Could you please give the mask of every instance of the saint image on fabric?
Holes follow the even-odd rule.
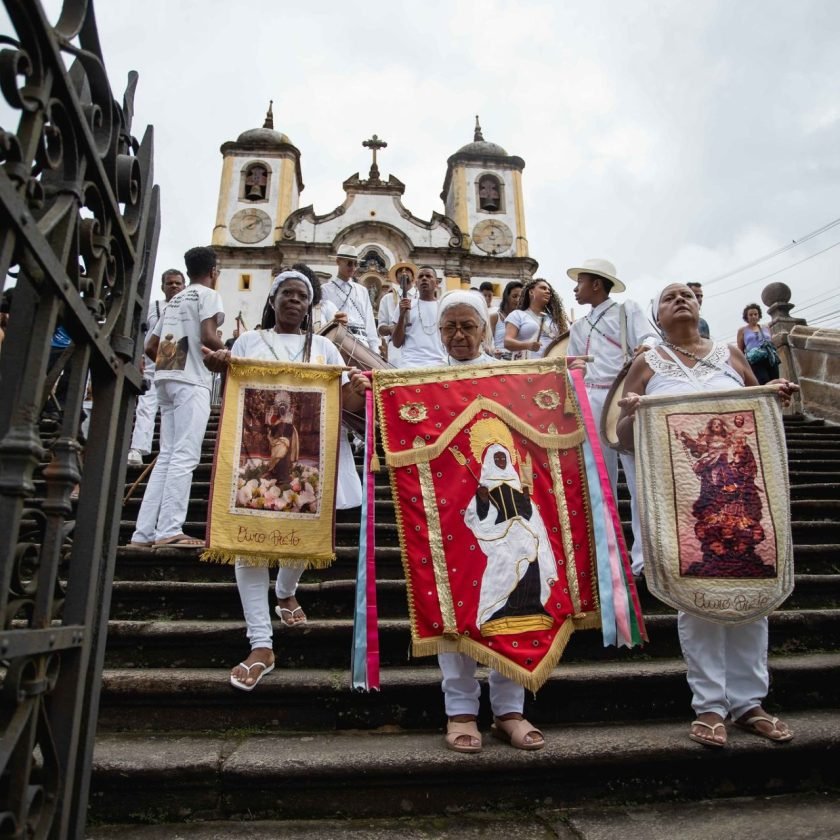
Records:
[[[160,339],[155,364],[157,370],[185,370],[188,356],[189,338],[185,335],[176,342],[172,333],[168,333]]]
[[[766,501],[766,490],[756,440],[755,417],[750,411],[717,415],[672,415],[667,418],[680,522],[680,574],[685,577],[728,578],[767,578],[776,576],[776,550],[773,526]]]
[[[533,479],[529,461],[520,462],[510,431],[496,418],[477,421],[470,430],[471,447],[477,463],[482,464],[478,487],[464,514],[465,523],[475,536],[488,562],[481,580],[477,618],[477,624],[483,637],[552,627],[553,619],[545,608],[557,575],[555,560],[543,519],[531,498]],[[522,474],[517,471],[517,461]]]
[[[321,395],[320,391],[244,388],[241,397],[243,404],[240,443],[234,507],[240,509],[301,514],[318,514],[320,501],[320,480],[322,472],[320,439]]]

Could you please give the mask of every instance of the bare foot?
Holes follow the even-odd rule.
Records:
[[[248,657],[241,663],[235,666],[231,671],[231,677],[246,686],[252,686],[257,682],[268,667],[274,665],[274,656],[272,648],[257,648],[252,650]],[[256,664],[260,664],[265,666],[265,668],[257,668],[249,667]]]

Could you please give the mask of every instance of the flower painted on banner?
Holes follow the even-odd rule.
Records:
[[[404,403],[399,410],[399,417],[409,423],[419,423],[428,418],[427,408],[424,403],[420,402]]]
[[[548,389],[537,392],[533,397],[534,403],[540,408],[546,410],[553,410],[559,407],[561,403],[561,399],[559,393],[555,390],[551,389]]]

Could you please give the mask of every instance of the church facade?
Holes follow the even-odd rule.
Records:
[[[509,280],[530,280],[538,266],[528,253],[522,185],[523,159],[509,155],[501,146],[484,140],[476,117],[475,138],[448,158],[441,196],[444,213],[433,212],[429,221],[415,216],[401,201],[406,187],[394,175],[382,180],[375,155],[386,144],[375,135],[363,144],[374,153],[367,179],[354,174],[342,184],[346,197],[340,205],[319,216],[311,205],[300,207],[300,196],[304,188],[299,150],[284,133],[274,130],[271,106],[263,127],[248,130],[221,146],[223,161],[218,206],[212,240],[221,272],[217,285],[228,316],[224,332],[231,333],[237,316],[247,330],[258,324],[271,281],[282,266],[305,262],[325,281],[335,272],[334,254],[341,245],[353,245],[361,256],[357,279],[368,287],[373,303],[387,286],[389,269],[401,262],[432,265],[439,271],[444,289],[476,286],[490,280],[497,298]]]

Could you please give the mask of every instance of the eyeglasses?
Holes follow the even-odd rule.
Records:
[[[465,336],[471,336],[477,334],[480,328],[478,324],[469,322],[465,324],[457,324],[447,323],[441,326],[440,329],[441,333],[446,336],[452,336],[460,330]]]

